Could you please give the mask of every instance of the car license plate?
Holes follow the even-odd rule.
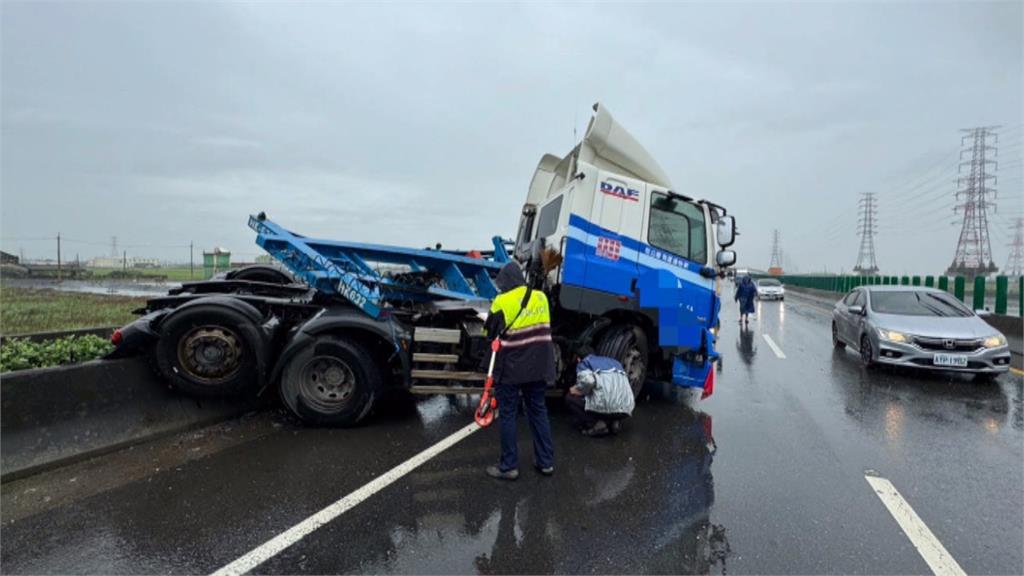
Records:
[[[939,366],[962,367],[966,367],[968,364],[968,358],[962,355],[944,354],[935,354],[933,360],[933,364]]]

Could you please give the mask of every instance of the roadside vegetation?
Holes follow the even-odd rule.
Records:
[[[146,298],[62,292],[50,289],[18,288],[2,286],[0,290],[0,334],[7,336],[39,332],[67,330],[123,325],[132,320],[134,316],[131,311],[144,305]]]
[[[200,265],[192,269],[186,267],[168,267],[133,269],[124,270],[120,269],[108,269],[92,268],[88,269],[91,279],[104,279],[163,280],[175,282],[180,282],[193,280],[197,281],[203,279],[203,270]]]
[[[5,340],[0,347],[0,372],[5,372],[70,364],[97,359],[112,351],[113,347],[107,339],[92,335],[72,336],[39,342],[34,342],[16,338]]]

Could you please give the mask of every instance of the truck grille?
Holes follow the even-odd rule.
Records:
[[[982,343],[982,339],[948,339],[936,338],[914,337],[914,343],[920,348],[933,351],[958,352],[972,352],[981,348]]]

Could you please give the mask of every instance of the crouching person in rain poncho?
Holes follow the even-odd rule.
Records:
[[[602,436],[619,431],[622,420],[631,416],[635,403],[633,392],[626,374],[621,364],[616,359],[596,355],[589,349],[585,349],[579,354],[584,357],[578,362],[575,385],[570,388],[566,398],[566,404],[573,414],[576,426],[587,436]]]

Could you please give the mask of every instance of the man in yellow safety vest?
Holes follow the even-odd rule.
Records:
[[[499,272],[496,283],[500,293],[493,301],[485,328],[489,339],[500,338],[500,345],[494,371],[495,390],[499,409],[501,452],[499,465],[487,467],[487,474],[498,479],[515,480],[519,477],[517,447],[517,416],[520,400],[524,402],[533,440],[535,467],[540,473],[549,476],[554,472],[553,449],[545,399],[545,389],[555,381],[555,351],[551,334],[549,305],[545,293],[528,288],[521,270],[515,262],[505,265]]]

